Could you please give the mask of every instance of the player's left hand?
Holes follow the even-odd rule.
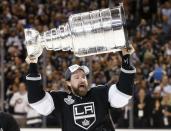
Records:
[[[132,45],[131,43],[129,47],[130,48],[123,48],[122,51],[122,55],[124,56],[128,54],[131,55],[135,52],[135,50]]]

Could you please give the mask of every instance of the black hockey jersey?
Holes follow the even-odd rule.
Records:
[[[112,127],[112,126],[109,115],[109,107],[110,105],[108,101],[108,87],[102,86],[97,86],[99,87],[95,87],[88,91],[87,95],[83,97],[76,96],[71,93],[69,94],[65,92],[51,92],[50,95],[52,96],[54,103],[55,107],[54,111],[56,112],[60,112],[61,113],[62,123],[63,123],[62,127],[64,131],[82,131],[86,130],[93,131],[114,131],[114,127]]]
[[[55,113],[59,113],[61,117],[62,121],[62,130],[65,131],[115,131],[110,121],[109,112],[109,108],[112,107],[116,108],[120,108],[126,105],[131,97],[132,93],[135,70],[136,69],[130,70],[126,70],[123,68],[121,68],[121,74],[120,72],[119,82],[110,86],[111,87],[105,86],[99,86],[92,88],[88,91],[87,95],[83,97],[73,95],[72,93],[62,92],[63,91],[53,92],[44,92],[40,85],[41,81],[41,77],[38,73],[36,69],[37,64],[31,64],[29,68],[32,68],[26,78],[28,87],[28,99],[31,106],[41,114],[47,115],[53,112]]]

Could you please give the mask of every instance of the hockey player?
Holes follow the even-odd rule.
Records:
[[[62,130],[65,131],[115,131],[110,122],[109,111],[109,107],[119,108],[124,107],[132,97],[133,85],[134,81],[134,77],[136,70],[130,63],[130,55],[134,52],[134,48],[131,46],[130,50],[126,49],[122,49],[122,65],[118,83],[114,84],[109,87],[106,85],[102,85],[92,88],[88,88],[87,76],[90,70],[85,66],[73,65],[68,68],[65,73],[65,78],[70,91],[69,93],[60,91],[56,92],[45,92],[40,85],[41,81],[41,76],[38,71],[37,66],[37,58],[29,57],[26,58],[26,62],[30,64],[29,71],[28,75],[26,77],[28,88],[28,99],[31,107],[38,111],[41,115],[48,115],[53,112],[55,113],[59,113],[61,117],[62,123]]]

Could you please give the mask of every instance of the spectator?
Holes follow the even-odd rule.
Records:
[[[169,128],[171,125],[171,95],[170,94],[166,94],[163,96],[162,103],[162,107],[163,119],[163,123],[165,128]]]
[[[28,104],[25,109],[26,113],[27,111],[26,120],[27,118],[26,123],[27,127],[39,128],[38,127],[40,128],[42,124],[42,119],[41,115],[34,110],[34,109],[29,106],[29,104]]]
[[[171,94],[171,85],[169,83],[169,79],[167,75],[164,75],[162,78],[162,80],[160,84],[161,85],[156,86],[154,90],[155,94],[156,92],[160,93],[161,97],[162,96],[166,93],[167,93]]]
[[[18,92],[14,93],[14,94],[11,99],[10,101],[10,105],[14,107],[14,119],[15,117],[17,121],[20,126],[21,127],[25,127],[26,123],[26,110],[25,110],[28,104],[27,96],[27,92],[25,83],[21,83],[19,84],[19,88]]]
[[[147,97],[145,90],[143,88],[139,89],[139,91],[137,97],[135,97],[134,106],[134,112],[135,118],[134,123],[135,121],[134,126],[134,127],[139,128],[146,128],[144,127],[148,128],[147,127],[149,128],[150,127],[150,123],[151,109],[152,108],[151,105],[151,99],[148,95]]]
[[[160,96],[159,98],[155,98],[153,102],[152,117],[153,122],[152,120],[153,124],[152,123],[153,126],[151,127],[156,128],[162,128],[163,126],[163,117],[162,108]]]

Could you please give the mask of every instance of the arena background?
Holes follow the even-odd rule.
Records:
[[[137,69],[134,92],[134,97],[128,106],[121,109],[111,109],[111,115],[114,121],[116,128],[136,128],[140,129],[145,128],[158,128],[171,129],[171,34],[171,0],[124,0],[124,4],[127,20],[127,26],[130,40],[133,41],[133,45],[136,51],[133,55],[132,60],[133,63]],[[0,0],[0,7],[0,72],[0,110],[11,113],[18,121],[21,127],[25,128],[42,127],[56,128],[60,127],[60,118],[54,118],[51,114],[47,117],[40,116],[27,106],[18,111],[23,111],[20,115],[14,111],[15,105],[12,104],[11,100],[14,94],[21,91],[26,92],[25,87],[25,76],[28,70],[28,66],[25,61],[26,55],[26,51],[24,43],[24,34],[23,29],[29,27],[33,27],[41,32],[57,27],[67,21],[69,16],[76,13],[89,11],[102,8],[113,7],[118,4],[119,0]],[[42,86],[46,90],[63,90],[65,87],[63,73],[69,65],[74,63],[87,65],[92,71],[89,77],[90,86],[107,83],[116,82],[120,71],[121,56],[117,53],[111,53],[82,58],[75,57],[72,52],[64,52],[44,51],[43,55],[39,59],[39,65],[43,78]],[[29,114],[35,115],[34,125],[30,126],[29,120]],[[138,112],[140,106],[143,107],[144,114]],[[15,102],[24,102],[24,99]],[[139,100],[143,100],[142,103],[138,103]]]

